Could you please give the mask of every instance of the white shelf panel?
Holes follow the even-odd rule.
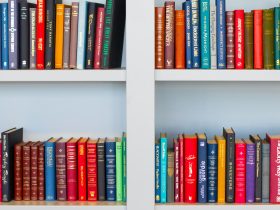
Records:
[[[114,82],[115,81],[126,81],[126,70],[0,70],[0,82],[86,82],[99,81],[103,82],[110,81]]]
[[[220,81],[233,81],[231,82],[240,81],[280,81],[280,71],[276,70],[155,70],[155,80],[158,81],[215,81],[213,82]]]

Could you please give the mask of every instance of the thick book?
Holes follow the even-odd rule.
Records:
[[[251,140],[247,139],[244,139],[246,140],[242,140],[246,143],[246,201],[247,203],[251,203],[255,202],[255,174],[256,158],[256,154],[255,156],[256,150],[256,146]]]
[[[103,139],[99,139],[97,143],[97,163],[98,181],[98,201],[105,201],[106,199],[106,181],[105,177],[106,173],[105,166],[105,140]]]
[[[217,48],[216,31],[217,33],[216,26],[216,8],[215,3],[211,0],[210,3],[211,3],[210,6],[210,38],[211,56],[211,69],[217,69]]]
[[[167,136],[165,133],[161,133],[160,136],[160,174],[160,187],[161,193],[160,197],[161,199],[161,203],[166,203],[167,201],[167,151],[168,145]]]
[[[161,175],[160,168],[160,143],[158,139],[155,143],[155,203],[160,203],[161,201],[161,193],[160,186],[161,188],[160,179],[161,181],[160,173]]]
[[[45,160],[44,155],[45,149],[43,141],[38,147],[38,200],[43,201],[41,200],[45,200],[45,169],[44,164]]]
[[[70,43],[70,47],[69,64],[69,68],[71,69],[75,69],[77,66],[77,53],[78,35],[78,27],[79,9],[79,2],[74,2],[72,3],[71,20],[71,24]]]
[[[175,68],[178,69],[185,69],[185,28],[185,11],[183,10],[176,10],[175,13]]]
[[[217,32],[216,30],[217,44],[217,68],[220,69],[225,69],[226,67],[226,10],[225,12],[226,4],[225,6],[226,1],[224,0],[217,0],[216,3],[216,26]]]
[[[85,201],[87,198],[87,180],[86,161],[86,157],[87,159],[86,152],[86,147],[88,139],[89,138],[82,138],[78,141],[77,145],[78,149],[77,160],[78,158],[78,200],[81,201]]]
[[[0,8],[1,6],[1,17],[0,17],[2,21],[1,28],[1,52],[2,60],[1,58],[2,65],[2,69],[6,70],[9,69],[9,30],[8,11],[8,3],[1,3]]]
[[[180,134],[178,135],[179,147],[179,200],[180,202],[184,202],[184,171],[184,157],[185,159],[184,152],[184,139],[182,134]]]
[[[122,161],[123,161],[122,166],[123,183],[122,187],[123,191],[122,194],[123,192],[123,202],[126,202],[127,200],[127,151],[126,144],[127,146],[126,139],[126,134],[127,133],[123,132],[122,139],[122,154],[123,156]]]
[[[264,69],[273,69],[274,67],[274,8],[270,9],[267,9],[263,10],[263,55]]]
[[[206,134],[197,134],[198,140],[198,188],[198,197],[197,201],[200,203],[207,203],[207,139]]]
[[[36,20],[36,69],[41,70],[43,70],[45,67],[45,38],[46,12],[46,0],[37,0]]]
[[[262,170],[261,174],[262,180],[262,203],[268,203],[270,198],[270,160],[270,143],[266,140],[268,139],[264,139],[262,145]]]
[[[41,142],[35,142],[31,147],[31,181],[31,200],[35,201],[38,200],[38,151],[39,147],[41,144]]]
[[[164,69],[165,65],[165,23],[165,7],[155,7],[155,68],[158,69]]]
[[[97,201],[97,193],[98,195],[97,186],[97,179],[98,181],[97,172],[97,141],[99,140],[89,139],[87,142],[86,152],[87,156],[87,197],[88,201]]]
[[[235,10],[235,68],[238,69],[244,69],[245,65],[244,42],[245,37],[244,28],[244,19],[245,21],[244,14],[244,10]]]
[[[275,41],[274,46],[275,51],[274,53],[275,59],[274,57],[275,63],[275,69],[280,69],[280,7],[275,7],[274,10],[274,43]]]
[[[14,200],[17,201],[21,201],[22,199],[22,157],[22,146],[27,143],[22,142],[17,144],[14,147],[14,194]],[[2,189],[1,192],[2,194]],[[2,201],[2,196],[1,199]],[[2,156],[2,153],[1,154]],[[2,161],[2,158],[1,159]],[[2,177],[2,174],[1,175]]]
[[[216,140],[208,140],[207,143],[207,202],[210,203],[216,203],[217,201],[217,185],[218,179],[217,181],[217,176],[218,170],[217,172],[218,166],[218,145]]]
[[[64,13],[65,5],[63,4],[57,4],[56,7],[56,20],[55,39],[55,69],[62,69],[63,67],[63,50],[64,32]]]
[[[30,43],[29,49],[29,53],[30,69],[36,69],[36,8],[30,8],[29,11],[30,20],[29,22],[30,38],[29,45]]]
[[[23,142],[23,128],[15,129],[17,128],[12,128],[12,129],[5,131],[1,133],[2,145],[2,154],[6,154],[2,156],[2,201],[6,202],[11,201],[14,197],[14,183],[12,179],[13,179],[14,175],[14,146],[19,143]]]
[[[235,172],[235,203],[245,203],[246,201],[246,144],[243,140],[239,139],[237,139],[235,143],[235,151],[236,155],[235,160],[235,167],[236,165]]]
[[[263,10],[255,10],[253,11],[254,13],[254,69],[263,69]]]
[[[245,69],[253,69],[254,67],[254,27],[253,29],[254,17],[253,12],[245,12],[245,19],[244,23],[245,41],[244,39],[245,45],[244,53],[245,55]]]
[[[227,11],[226,14],[226,40],[227,42],[226,49],[227,56],[226,54],[227,59],[226,61],[227,69],[234,69],[235,67],[235,43],[234,45],[235,40],[234,38],[235,36],[234,31],[235,33],[234,20],[234,11]]]
[[[185,177],[184,189],[185,193],[185,202],[188,203],[195,203],[197,200],[197,149],[197,136],[195,135],[184,135],[184,155],[185,159],[184,163]]]
[[[179,162],[179,140],[175,138],[173,139],[174,155],[174,202],[180,202],[180,191],[179,191],[180,184],[179,180],[180,178],[179,167],[180,169]]]
[[[94,57],[94,69],[100,69],[101,67],[102,49],[103,34],[104,28],[104,22],[105,8],[103,7],[98,7],[97,9],[96,26],[95,32],[95,36]]]
[[[166,1],[165,4],[165,68],[168,69],[173,69],[175,66],[175,2],[170,1]]]
[[[192,44],[191,33],[192,28],[191,25],[192,24],[191,19],[191,2],[190,0],[186,0],[182,5],[182,6],[185,11],[185,27],[186,27],[185,31],[186,37],[185,36],[186,42],[186,48],[185,46],[186,52],[185,51],[186,59],[186,67],[187,69],[191,69],[192,67],[192,59],[191,55],[192,50],[191,48]]]
[[[170,203],[174,203],[174,152],[172,151],[168,151],[167,157],[168,161],[167,168],[167,202]]]
[[[105,159],[106,165],[105,163],[106,171],[106,193],[107,201],[116,201],[116,143],[115,139],[106,139],[105,144]]]
[[[116,138],[116,201],[120,201],[119,202],[123,200],[123,191],[122,187],[123,183],[123,175],[122,160],[123,156],[122,151],[123,144],[122,143],[122,139],[120,138]]]
[[[22,190],[23,200],[28,201],[30,201],[31,197],[31,146],[35,143],[31,142],[26,143],[28,144],[23,145],[22,150],[22,176],[23,174],[22,183]]]
[[[192,30],[191,37],[192,40],[191,45],[191,51],[192,63],[192,67],[193,69],[197,69],[201,67],[201,62],[200,35],[200,27],[199,4],[199,0],[191,0],[191,32]]]
[[[70,45],[70,28],[71,22],[70,24],[71,18],[71,8],[65,8],[64,11],[64,32],[63,38],[64,36],[63,45],[63,68],[65,69],[69,69],[69,65]]]
[[[204,69],[209,69],[211,68],[210,43],[210,0],[200,0],[200,31],[201,41],[200,45],[201,49],[201,68]]]

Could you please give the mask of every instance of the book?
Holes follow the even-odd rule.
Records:
[[[97,188],[97,179],[98,181],[97,172],[97,139],[89,139],[87,142],[87,153],[86,151],[87,157],[87,197],[89,201],[97,201],[97,197],[98,193]]]
[[[42,142],[38,147],[38,200],[43,201],[41,200],[45,200],[45,171],[44,164],[45,160],[44,156],[45,152],[44,143]]]
[[[105,14],[103,43],[102,54],[102,68],[106,69],[111,68],[120,68],[121,66],[123,48],[124,36],[125,23],[126,13],[125,9],[126,7],[126,0],[107,0],[105,8]]]
[[[155,68],[158,69],[164,69],[165,65],[165,23],[165,7],[155,7]]]
[[[39,142],[35,142],[31,147],[31,182],[31,200],[34,201],[38,200],[38,152],[39,146],[43,143],[38,141]]]
[[[246,144],[243,140],[239,139],[238,138],[235,142],[235,151],[236,155],[235,160],[235,167],[236,165],[235,172],[236,170],[235,177],[235,203],[245,203],[246,201]]]
[[[179,190],[180,184],[180,174],[179,169],[180,171],[179,158],[179,139],[174,138],[173,140],[174,154],[174,202],[180,202],[180,188]]]
[[[161,198],[160,202],[162,203],[166,203],[167,201],[167,149],[168,145],[167,136],[165,133],[161,133],[160,136],[160,191],[160,198]]]
[[[97,143],[97,160],[98,184],[98,201],[105,201],[106,199],[106,186],[105,177],[106,173],[105,168],[105,140],[103,139],[99,139]]]
[[[1,18],[2,22],[1,27],[1,52],[2,60],[1,58],[2,64],[2,69],[6,70],[9,69],[9,33],[8,10],[8,3],[1,3],[0,8],[1,6]]]
[[[261,10],[256,10],[252,11],[254,12],[254,69],[263,69],[263,11]]]
[[[206,134],[197,134],[198,140],[198,188],[198,202],[201,203],[207,203],[207,139]]]
[[[217,69],[217,53],[216,36],[216,9],[215,5],[210,4],[210,38],[211,56],[211,69]]]
[[[185,11],[183,10],[176,10],[175,13],[175,56],[175,68],[178,69],[185,69],[185,46]]]
[[[168,151],[167,157],[168,161],[167,167],[168,165],[167,172],[167,202],[170,203],[174,203],[174,152],[172,151]]]
[[[185,197],[184,201],[187,203],[195,203],[197,200],[197,189],[196,185],[197,181],[197,136],[195,135],[184,135],[184,150],[185,162],[184,160],[185,180],[184,187]]]
[[[0,46],[0,69],[2,69],[2,54],[1,56],[2,52],[1,45]],[[0,28],[2,25],[2,8],[0,4]],[[2,41],[2,37],[1,28],[0,29],[0,43]]]
[[[2,201],[6,202],[11,201],[14,197],[14,183],[12,180],[14,176],[14,146],[19,143],[23,142],[23,128],[12,128],[1,133],[2,145],[2,154],[6,154],[2,156]]]
[[[31,175],[31,146],[35,143],[31,142],[27,142],[29,143],[23,145],[22,148],[22,177],[22,196],[23,200],[28,201],[30,201],[31,197],[31,179],[30,181]]]
[[[179,147],[179,196],[180,202],[184,202],[184,176],[185,178],[184,173],[185,173],[184,168],[184,158],[185,160],[184,151],[184,139],[182,134],[180,134],[178,135]]]
[[[217,178],[218,170],[217,172],[218,166],[218,145],[216,140],[208,140],[207,143],[207,187],[208,185],[207,192],[207,201],[210,203],[216,203],[217,201],[217,182],[218,182]]]
[[[274,67],[274,23],[274,8],[270,9],[267,9],[263,10],[263,55],[264,69],[273,69]]]
[[[29,55],[30,65],[30,69],[36,69],[36,8],[31,8],[29,9],[30,17],[29,27],[30,33],[30,37],[29,45],[30,43],[29,50],[30,48]]]
[[[226,16],[225,9],[226,7],[225,2],[226,4],[225,0],[217,0],[216,3],[216,29],[217,29],[216,33],[217,41],[216,40],[217,46],[217,68],[220,69],[225,69],[226,67]]]
[[[274,43],[275,41],[274,46],[275,51],[274,53],[275,59],[274,57],[275,63],[275,69],[280,69],[280,7],[275,7],[274,10]]]
[[[85,201],[87,198],[87,172],[86,170],[87,166],[86,157],[87,159],[86,150],[87,152],[86,147],[88,139],[89,138],[80,138],[78,142],[77,143],[78,151],[77,151],[78,169],[78,200],[81,201]]]
[[[201,67],[201,58],[200,39],[200,25],[199,6],[199,1],[197,0],[191,0],[191,32],[192,30],[191,37],[192,40],[191,45],[192,43],[191,47],[192,51],[191,50],[192,63],[192,67],[193,69],[197,69]]]
[[[245,42],[244,46],[245,62],[245,69],[253,69],[254,67],[254,30],[253,26],[254,22],[254,17],[253,12],[245,12],[244,30],[245,37],[244,42]]]
[[[64,13],[65,5],[63,4],[57,4],[56,11],[56,20],[55,39],[55,69],[62,69],[63,67],[63,51],[64,33]]]
[[[17,144],[14,147],[14,167],[15,165],[14,172],[14,197],[15,201],[21,201],[22,199],[22,146],[27,143],[22,142]],[[1,193],[2,195],[2,190],[1,189]],[[2,200],[2,196],[1,197],[1,202]],[[2,153],[1,151],[1,155],[2,157]],[[2,173],[1,176],[2,178]],[[1,166],[0,168],[2,168]],[[2,148],[1,149],[2,151]],[[2,158],[1,159],[2,161]],[[2,185],[2,182],[1,183]]]
[[[2,167],[0,167],[0,202],[2,202]],[[2,164],[2,141],[0,138],[0,158]],[[15,176],[16,178],[16,175]]]
[[[227,43],[226,48],[226,54],[227,59],[226,61],[227,69],[234,69],[235,67],[235,36],[234,31],[235,33],[234,19],[235,21],[234,11],[227,11],[226,14],[226,39]]]
[[[165,4],[165,68],[168,69],[173,69],[175,66],[175,2],[170,1],[166,1]]]
[[[225,203],[225,198],[226,180],[226,141],[224,137],[222,136],[215,136],[218,146],[218,174],[217,178],[218,182],[217,189],[217,202],[220,203]]]
[[[211,67],[210,48],[210,0],[200,0],[200,32],[201,40],[200,44],[201,50],[201,68],[204,69],[210,69]]]
[[[73,2],[72,4],[71,21],[70,20],[71,24],[70,31],[71,29],[70,36],[70,43],[69,68],[74,69],[77,67],[77,53],[78,35],[78,26],[79,8],[79,2]]]
[[[261,175],[262,179],[262,203],[268,203],[270,198],[270,177],[270,145],[267,139],[264,139],[262,145],[262,171]]]
[[[104,22],[105,8],[103,7],[98,7],[97,10],[96,27],[95,43],[94,52],[94,69],[100,69],[101,67],[102,49],[102,45],[104,26]]]
[[[123,153],[123,147],[121,138],[117,138],[115,139],[116,141],[116,201],[122,201],[123,199],[123,191],[122,187],[123,183],[123,170],[122,165],[123,159],[122,161],[123,156],[122,151]]]
[[[244,46],[244,40],[245,36],[244,29],[244,18],[245,20],[244,14],[244,10],[235,10],[235,32],[235,68],[238,69],[244,69],[245,65],[245,61]]]
[[[105,162],[106,172],[106,197],[108,201],[116,201],[116,143],[115,139],[106,139],[105,142],[105,158],[106,164]]]
[[[36,69],[41,70],[43,70],[45,67],[45,27],[46,21],[45,23],[46,15],[46,0],[37,0],[36,20]]]
[[[69,65],[70,45],[70,28],[71,22],[70,24],[71,16],[71,8],[65,8],[64,11],[64,31],[63,38],[64,36],[63,45],[63,68],[65,69],[69,69]]]
[[[255,145],[251,140],[247,139],[244,139],[246,140],[242,140],[246,143],[246,201],[247,203],[251,203],[255,202],[255,167],[256,163],[255,161],[256,157],[255,155],[256,149]]]
[[[187,1],[183,2],[182,6],[185,11],[185,21],[186,33],[185,31],[186,37],[185,36],[186,42],[186,48],[185,46],[186,52],[185,51],[186,59],[186,67],[187,69],[191,69],[192,67],[192,59],[191,54],[192,50],[191,48],[192,44],[191,33],[192,28],[191,25],[192,24],[191,19],[191,1],[189,0],[185,0]]]
[[[123,159],[122,157],[123,162],[122,166],[123,170],[123,186],[122,184],[123,192],[123,202],[126,202],[127,200],[127,167],[126,169],[127,165],[127,158],[126,141],[126,134],[127,133],[123,132],[122,139],[122,149]]]

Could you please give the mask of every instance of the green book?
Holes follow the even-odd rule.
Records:
[[[123,157],[122,140],[120,138],[116,138],[116,200],[119,201],[123,201],[123,166],[122,168],[123,162]]]
[[[123,189],[123,202],[126,202],[127,192],[127,170],[126,172],[127,163],[126,156],[127,158],[126,149],[126,134],[124,131],[122,138],[122,145],[123,157],[122,161],[123,160],[122,168],[123,174],[122,173],[123,177],[123,181],[122,185]]]
[[[280,69],[280,7],[276,7],[274,13],[274,44],[275,52],[274,50],[275,56],[275,69]]]

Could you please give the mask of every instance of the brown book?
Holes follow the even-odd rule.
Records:
[[[72,5],[71,22],[71,27],[70,46],[70,51],[69,66],[71,69],[75,69],[77,66],[77,49],[78,31],[78,20],[79,6],[79,2],[73,2]]]
[[[42,143],[40,142],[35,142],[31,147],[31,200],[38,200],[38,146]]]
[[[245,12],[245,20],[244,24],[245,28],[245,69],[253,69],[254,67],[254,32],[253,24],[254,19],[253,16],[253,12]]]
[[[64,32],[63,49],[63,67],[64,69],[68,69],[69,67],[69,62],[70,44],[70,26],[71,12],[71,8],[65,8],[64,11]]]
[[[28,201],[31,199],[31,146],[35,143],[31,142],[26,143],[28,144],[23,145],[22,149],[22,153],[23,157],[22,156],[23,162],[23,167],[22,171],[23,175],[23,200]]]
[[[45,151],[44,147],[44,143],[41,143],[38,147],[38,200],[45,200],[45,178],[44,161],[44,151]]]
[[[155,68],[158,69],[164,69],[164,54],[165,46],[164,48],[165,40],[165,7],[156,7],[155,10]]]
[[[227,43],[226,47],[227,55],[227,69],[234,69],[235,67],[235,54],[234,37],[234,12],[232,11],[227,11],[226,14],[226,31]]]
[[[174,24],[175,18],[175,2],[168,1],[166,2],[165,3],[165,21],[166,19],[165,26],[165,68],[168,69],[172,69],[175,67],[174,63],[175,63],[174,59],[175,49],[174,51],[175,45],[175,32],[174,28],[175,22]]]
[[[14,184],[15,190],[14,188],[15,196],[16,197],[14,197],[16,201],[21,201],[22,199],[22,146],[27,143],[21,142],[23,143],[16,144],[14,148]]]
[[[186,44],[185,39],[185,11],[183,10],[176,10],[175,13],[175,55],[175,65],[176,69],[185,69],[185,57],[186,59],[185,52],[185,48]]]

